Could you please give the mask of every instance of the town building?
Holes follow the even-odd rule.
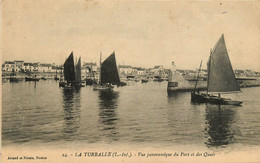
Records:
[[[165,74],[165,70],[164,70],[163,66],[159,65],[158,66],[154,66],[154,67],[151,71],[153,72],[155,76],[159,76],[159,77],[163,78],[167,77],[167,74]]]
[[[145,68],[138,67],[136,70],[138,76],[142,76],[146,74],[146,72]]]
[[[84,62],[82,67],[82,71],[83,69],[86,73],[97,72],[97,65],[95,61],[95,63],[91,62]]]
[[[10,72],[14,71],[15,65],[14,66],[14,61],[5,61],[3,65],[2,66],[2,71],[5,71]]]
[[[33,65],[33,63],[24,63],[24,71],[27,72],[32,72],[34,68]]]
[[[38,69],[39,72],[53,72],[56,70],[53,71],[52,66],[52,64],[51,64],[41,63],[43,64],[39,64]]]
[[[82,79],[89,78],[95,78],[97,77],[98,69],[96,61],[95,63],[93,62],[83,62],[83,67],[82,65],[81,71]]]
[[[118,68],[120,74],[129,75],[131,75],[133,72],[133,68],[129,65],[119,65]]]
[[[24,69],[24,61],[16,60],[14,62],[14,70],[15,72],[19,72]]]

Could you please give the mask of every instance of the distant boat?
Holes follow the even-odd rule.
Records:
[[[148,79],[141,79],[142,84],[143,83],[147,83],[148,81]]]
[[[74,60],[73,53],[72,51],[70,55],[67,59],[64,64],[64,80],[66,81],[60,80],[59,85],[61,87],[82,87],[83,85],[81,83],[81,56],[79,59],[75,67],[74,64]]]
[[[135,78],[135,82],[139,82],[140,81],[139,78]]]
[[[135,78],[135,76],[131,75],[127,75],[127,77],[125,78],[130,79],[131,78]]]
[[[98,84],[98,82],[94,79],[89,78],[87,79],[86,80],[86,85],[91,85]]]
[[[41,78],[36,78],[36,76],[33,77],[29,76],[30,77],[25,77],[25,81],[39,81],[40,79]]]
[[[115,52],[113,52],[102,64],[101,61],[101,53],[100,56],[100,72],[99,83],[94,85],[93,88],[95,90],[109,90],[113,89],[114,86],[112,85],[120,85],[120,80],[118,72],[116,63]]]
[[[161,82],[165,80],[159,76],[154,76],[153,82],[154,81],[156,81]]]
[[[41,80],[48,80],[44,77],[41,77]]]
[[[16,74],[14,70],[13,69],[12,72],[10,75],[9,81],[12,82],[18,82],[20,80],[14,76],[16,76]]]
[[[154,78],[153,81],[159,81],[159,79],[158,78]]]
[[[9,79],[10,82],[18,82],[19,80],[19,79],[13,76],[12,75]]]
[[[161,78],[158,78],[158,82],[161,82],[165,80]]]
[[[120,87],[125,86],[128,84],[126,82],[120,81],[120,83],[116,86],[122,86]]]
[[[129,81],[135,81],[135,78],[137,78],[133,75],[127,75],[126,79]]]
[[[237,101],[221,97],[221,94],[226,93],[234,93],[241,92],[240,88],[235,78],[234,72],[228,55],[227,49],[225,43],[224,36],[222,33],[222,35],[216,44],[212,52],[212,49],[211,51],[207,67],[208,72],[207,85],[207,92],[205,93],[199,93],[196,89],[196,83],[195,85],[195,89],[191,93],[191,101],[193,102],[204,103],[208,103],[224,105],[241,105],[243,101]],[[218,93],[218,96],[212,94]],[[211,95],[208,93],[212,93]]]

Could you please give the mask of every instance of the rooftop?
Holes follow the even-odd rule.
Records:
[[[52,65],[50,64],[40,64],[41,67],[52,67]]]
[[[157,69],[161,67],[164,67],[162,66],[158,65],[153,67],[156,69]]]
[[[33,63],[24,63],[24,66],[33,66]]]
[[[119,65],[119,68],[131,68],[131,66],[129,65]]]
[[[14,62],[12,61],[5,61],[5,64],[14,64]]]
[[[92,62],[85,62],[84,61],[83,66],[97,66],[97,64]]]

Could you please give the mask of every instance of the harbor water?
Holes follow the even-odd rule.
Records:
[[[69,146],[85,147],[99,145],[113,146],[118,145],[127,145],[138,146],[144,148],[163,148],[174,149],[179,146],[186,146],[211,150],[224,149],[222,150],[241,149],[250,149],[260,145],[260,128],[259,124],[260,114],[260,101],[259,97],[260,87],[243,88],[241,93],[236,95],[237,100],[243,101],[242,106],[223,106],[200,104],[190,104],[190,92],[184,92],[172,94],[167,94],[167,82],[156,82],[150,81],[147,83],[133,82],[124,87],[115,87],[113,91],[95,91],[92,86],[88,86],[77,89],[69,89],[59,88],[58,82],[51,80],[41,81],[37,82],[27,82],[21,81],[17,83],[5,82],[2,86],[2,143],[3,147],[14,146],[50,146],[63,148]]]

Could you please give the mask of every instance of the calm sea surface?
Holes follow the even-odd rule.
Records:
[[[201,104],[202,105],[195,105],[190,103],[190,92],[168,95],[166,90],[167,82],[149,82],[144,84],[134,82],[129,85],[124,87],[116,88],[112,91],[94,91],[92,86],[84,87],[78,90],[68,90],[58,87],[58,83],[52,80],[38,81],[35,88],[35,82],[3,83],[2,88],[2,132],[3,146],[25,146],[36,145],[40,146],[48,144],[52,146],[61,146],[65,144],[70,145],[74,144],[83,146],[87,146],[91,144],[108,144],[112,145],[137,144],[142,147],[159,148],[163,147],[168,148],[185,145],[210,149],[218,148],[225,149],[239,148],[246,149],[260,145],[260,127],[259,123],[260,115],[260,87],[242,89],[243,92],[234,98],[244,101],[243,106],[221,106]]]

